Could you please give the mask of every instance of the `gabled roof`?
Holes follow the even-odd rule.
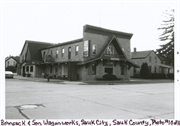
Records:
[[[125,36],[131,39],[131,37],[134,35],[132,33],[128,33],[112,30],[103,28],[95,26],[89,25],[85,25],[84,28],[84,32],[88,32],[92,33],[105,35],[105,34],[109,36],[109,35],[113,35],[120,36],[118,35],[122,36]]]
[[[151,52],[155,52],[152,50],[148,50],[150,51],[143,51],[131,52],[131,59],[141,59],[146,58]]]
[[[18,63],[19,63],[19,61],[16,57],[10,56],[12,57],[8,57],[5,61],[7,61],[12,58],[13,59]]]
[[[122,54],[124,58],[123,60],[127,61],[128,63],[136,67],[138,67],[140,66],[136,64],[127,58],[123,50],[122,49],[122,48],[115,35],[108,37],[107,41],[108,41],[106,45],[103,47],[102,46],[102,50],[101,50],[99,55],[96,55],[98,56],[90,60],[79,63],[79,65],[87,64],[88,63],[101,59],[103,56],[104,52],[108,46],[109,46],[112,42],[115,48],[118,53],[118,54]]]
[[[24,49],[26,44],[28,44],[27,50],[28,48],[30,53],[31,59],[33,61],[41,61],[42,59],[40,49],[43,48],[54,45],[52,43],[48,43],[44,42],[34,41],[26,40],[22,50],[21,53],[21,55]]]

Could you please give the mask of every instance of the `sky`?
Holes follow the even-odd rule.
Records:
[[[114,30],[125,32],[134,34],[131,40],[131,51],[135,46],[137,49],[137,51],[150,50],[155,50],[159,48],[164,43],[158,39],[162,32],[163,31],[158,30],[162,23],[163,17],[162,15],[165,10],[170,9],[177,9],[177,2],[167,1],[161,1],[157,2],[153,1],[135,2],[131,2],[123,0],[110,2],[104,1],[95,2],[91,1],[82,2],[78,1],[74,2],[56,1],[25,1],[16,1],[2,0],[1,7],[1,33],[2,51],[2,55],[4,58],[10,55],[17,56],[21,53],[25,40],[30,40],[46,42],[55,43],[60,43],[80,38],[82,38],[83,30],[83,26],[87,24],[104,28]]]

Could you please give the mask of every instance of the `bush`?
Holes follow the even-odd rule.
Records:
[[[104,76],[103,74],[103,79],[106,80],[117,80],[117,77],[115,75],[111,74],[105,74]]]
[[[168,73],[167,76],[169,79],[173,79],[174,81],[174,73]]]
[[[140,74],[134,74],[136,75],[132,76],[132,78],[140,78]]]
[[[151,73],[151,78],[154,79],[166,79],[166,74],[162,73]]]
[[[152,78],[151,77],[151,73],[148,66],[146,62],[141,65],[140,73],[140,77],[146,79]]]

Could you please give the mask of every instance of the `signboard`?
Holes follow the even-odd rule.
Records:
[[[117,61],[119,61],[119,58],[110,58],[110,60]]]
[[[84,57],[88,57],[89,55],[89,41],[87,40],[85,41],[84,42],[84,53],[83,51]]]

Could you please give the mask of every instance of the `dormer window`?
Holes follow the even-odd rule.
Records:
[[[112,46],[108,46],[105,51],[105,54],[108,55],[113,55],[114,53],[114,47]]]

